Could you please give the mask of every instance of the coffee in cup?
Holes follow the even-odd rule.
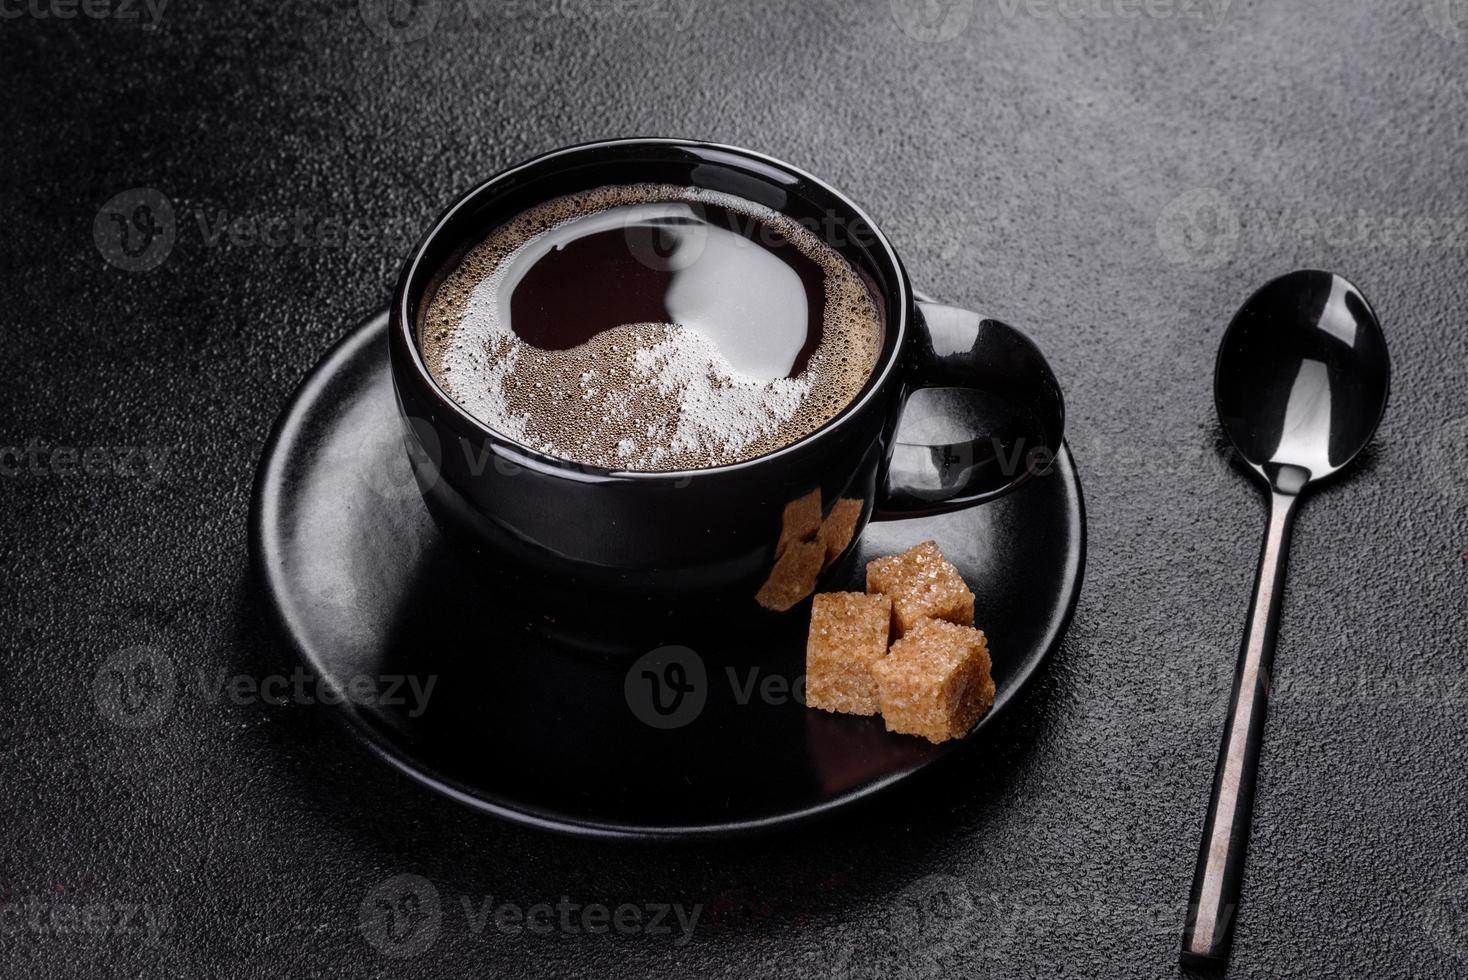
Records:
[[[543,201],[499,225],[452,260],[429,299],[418,336],[422,356],[435,382],[462,410],[515,442],[568,462],[617,471],[660,472],[706,469],[747,461],[797,442],[832,420],[860,394],[876,367],[887,325],[865,278],[808,223],[727,192],[658,182],[600,186]]]

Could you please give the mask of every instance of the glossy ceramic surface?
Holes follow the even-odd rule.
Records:
[[[600,593],[615,591],[633,599],[695,596],[720,603],[734,621],[785,607],[818,588],[819,560],[812,569],[793,555],[778,564],[792,535],[790,507],[810,497],[828,518],[839,501],[857,514],[854,526],[846,523],[839,553],[871,516],[932,514],[994,500],[1020,485],[1059,451],[1065,421],[1061,390],[1039,349],[1019,330],[975,313],[916,301],[901,263],[885,237],[857,205],[818,178],[772,158],[739,148],[685,140],[639,139],[607,141],[555,151],[499,174],[467,193],[441,216],[405,263],[390,313],[390,359],[415,470],[432,514],[450,538],[490,560],[503,556]],[[669,473],[613,471],[563,461],[509,439],[462,410],[431,378],[418,348],[418,325],[437,282],[490,229],[537,203],[604,185],[645,182],[694,186],[755,201],[803,224],[861,273],[884,316],[884,346],[866,387],[845,410],[811,434],[770,453],[732,465]],[[976,425],[965,439],[896,450],[895,432],[910,393],[927,388],[962,389]]]
[[[251,551],[274,617],[307,666],[344,694],[337,713],[366,745],[408,776],[478,809],[541,827],[589,835],[662,838],[747,833],[814,818],[891,786],[981,737],[1060,641],[1080,589],[1085,528],[1080,488],[1069,452],[1002,501],[941,516],[872,524],[832,574],[831,588],[860,588],[865,560],[935,538],[977,594],[976,619],[990,635],[997,689],[995,706],[967,739],[940,745],[885,732],[879,720],[809,711],[795,699],[802,679],[807,601],[780,620],[739,630],[714,627],[693,611],[647,602],[618,610],[618,629],[632,623],[613,656],[562,638],[563,627],[616,606],[588,592],[572,598],[513,565],[492,571],[447,547],[425,507],[404,459],[388,362],[385,315],[352,332],[308,377],[280,418],[259,469],[251,516]],[[380,696],[352,699],[353,678],[408,677],[430,695],[384,703],[385,684],[363,683]]]

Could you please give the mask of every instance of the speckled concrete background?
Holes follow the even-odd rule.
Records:
[[[0,159],[6,394],[0,421],[0,595],[0,974],[7,976],[1170,976],[1264,512],[1258,493],[1217,456],[1210,387],[1213,352],[1230,313],[1257,284],[1294,266],[1328,267],[1358,282],[1385,321],[1396,371],[1393,404],[1365,465],[1309,502],[1298,525],[1233,976],[1459,977],[1468,971],[1464,649],[1468,412],[1464,397],[1468,279],[1468,9],[1461,0],[1232,0],[835,0],[757,5],[707,0],[440,0],[228,5],[11,0],[0,5]],[[924,288],[1031,329],[1067,386],[1071,440],[1086,487],[1091,533],[1087,584],[1065,646],[991,740],[939,774],[845,820],[759,842],[662,849],[576,842],[504,826],[429,795],[369,758],[316,707],[219,695],[215,680],[289,673],[290,655],[264,627],[244,552],[249,480],[271,420],[301,374],[348,326],[382,306],[408,243],[442,204],[499,167],[568,142],[631,134],[696,136],[756,147],[827,176],[872,210]],[[501,931],[494,911],[563,901],[703,908],[692,935]],[[174,664],[181,687],[156,703],[134,667]],[[380,907],[398,908],[397,931],[374,927]]]

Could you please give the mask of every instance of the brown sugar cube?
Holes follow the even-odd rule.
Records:
[[[809,541],[815,538],[821,527],[821,497],[819,487],[785,505],[782,516],[782,525],[776,548],[777,557],[783,554],[790,544],[801,541]]]
[[[877,684],[879,707],[888,731],[921,736],[935,743],[962,736],[992,706],[995,692],[985,634],[979,630],[931,618],[920,622],[892,646],[888,656],[873,664],[872,671]]]
[[[814,592],[824,560],[825,548],[820,541],[798,541],[790,543],[777,559],[767,579],[756,594],[756,601],[765,608],[781,612],[787,611]]]
[[[826,549],[825,562],[827,566],[836,560],[849,544],[852,538],[863,507],[863,501],[858,498],[843,498],[836,501],[820,528],[819,539],[823,541]]]
[[[875,559],[867,565],[867,592],[889,595],[893,602],[895,636],[902,636],[923,618],[934,618],[965,626],[973,625],[974,596],[954,566],[943,557],[935,542],[929,540],[899,555]]]
[[[813,601],[806,655],[806,705],[828,711],[872,716],[878,710],[876,686],[871,667],[886,656],[891,612],[890,599],[861,593],[839,592],[817,594]]]

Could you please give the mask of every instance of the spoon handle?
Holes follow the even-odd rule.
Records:
[[[1183,935],[1181,961],[1188,967],[1216,965],[1226,961],[1231,940],[1245,859],[1259,754],[1262,738],[1288,553],[1298,496],[1273,490],[1268,522],[1231,697]]]

